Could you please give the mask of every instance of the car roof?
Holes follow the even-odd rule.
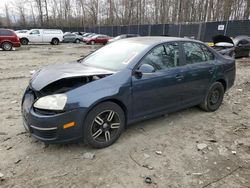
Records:
[[[0,30],[4,30],[13,31],[15,30],[10,29],[0,28]]]
[[[127,38],[122,40],[124,41],[133,42],[142,44],[151,45],[159,43],[169,42],[178,41],[190,41],[201,42],[199,41],[194,40],[190,39],[177,37],[166,37],[155,36],[151,37],[141,37]]]

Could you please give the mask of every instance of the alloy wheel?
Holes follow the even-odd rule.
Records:
[[[9,51],[13,48],[12,47],[11,43],[10,43],[7,42],[3,44],[3,48],[5,51]]]
[[[107,110],[98,114],[94,119],[92,123],[91,130],[93,139],[97,142],[102,143],[108,142],[114,137],[115,137],[118,132],[118,130],[120,127],[120,119],[119,114],[112,110]]]

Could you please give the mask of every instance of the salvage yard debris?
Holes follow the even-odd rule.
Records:
[[[204,143],[199,143],[201,144],[197,144],[197,147],[198,151],[203,150],[208,147],[208,145]]]
[[[4,179],[4,174],[0,173],[0,181],[3,181]]]
[[[86,152],[88,153],[84,153],[82,157],[83,159],[87,159],[92,160],[95,158],[95,154],[93,153],[92,153]]]

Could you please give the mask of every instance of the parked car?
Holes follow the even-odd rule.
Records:
[[[83,140],[93,147],[100,148],[106,147],[114,143],[122,133],[127,124],[182,109],[198,105],[204,110],[210,112],[216,111],[222,103],[224,94],[234,83],[235,77],[235,60],[228,57],[223,56],[201,42],[189,39],[169,37],[137,37],[123,40],[112,43],[96,51],[85,58],[72,63],[52,65],[37,71],[33,76],[24,94],[22,102],[22,112],[24,127],[36,138],[48,143],[62,143]]]
[[[79,35],[72,33],[68,33],[70,34],[65,34],[63,37],[63,42],[65,42],[78,43],[83,42],[83,37]]]
[[[90,45],[98,44],[102,44],[104,45],[108,43],[108,41],[112,38],[106,35],[95,35],[91,37],[86,39],[85,42],[86,40],[86,44],[92,44]]]
[[[83,35],[83,42],[85,43],[88,41],[86,40],[90,40],[88,39],[94,36],[98,34],[92,33],[87,33]]]
[[[13,47],[20,47],[21,45],[19,39],[14,31],[9,29],[0,29],[0,48],[1,48],[5,51],[11,51]]]
[[[25,33],[19,33],[17,34],[20,39],[21,44],[26,45],[29,43],[50,43],[53,45],[58,45],[61,41],[62,43],[63,38],[63,34],[62,30],[54,29],[33,29]]]
[[[26,33],[30,30],[19,30],[15,31],[16,34],[21,33]]]
[[[71,33],[76,34],[82,36],[86,33],[84,32],[73,32]]]
[[[122,34],[124,35],[120,35],[114,38],[110,39],[109,39],[108,43],[114,42],[122,39],[136,37],[140,37],[140,35],[136,34]]]
[[[250,57],[249,55],[250,53],[250,37],[248,36],[238,36],[233,39],[229,38],[231,37],[220,35],[216,35],[218,36],[213,37],[213,42],[214,44],[213,48],[223,55],[227,55],[232,57],[235,58],[246,57]]]

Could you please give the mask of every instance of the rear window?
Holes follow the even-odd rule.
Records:
[[[13,36],[14,35],[11,31],[7,30],[0,30],[0,36]]]

